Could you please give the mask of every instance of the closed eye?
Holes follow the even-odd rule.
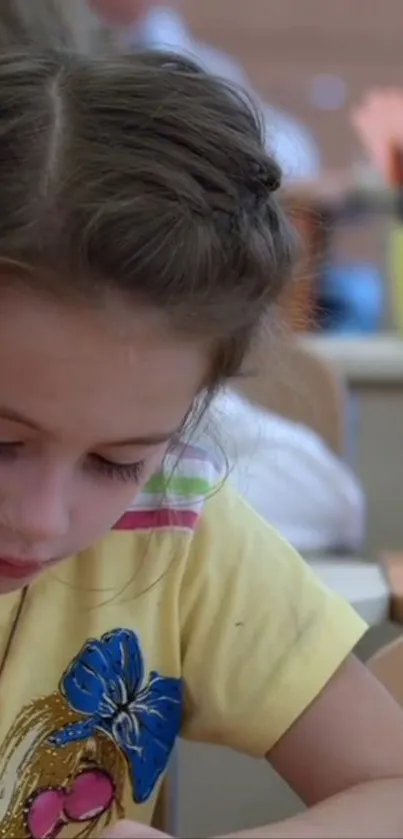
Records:
[[[106,478],[137,483],[140,481],[146,465],[146,461],[142,460],[132,463],[119,463],[108,460],[98,455],[90,455],[85,462],[85,468],[89,471],[105,477]],[[25,444],[17,441],[0,441],[0,461],[7,461],[14,462],[25,449]]]
[[[19,442],[9,441],[0,441],[0,460],[7,460],[11,461],[15,460],[18,454],[23,447],[23,444]]]
[[[98,455],[91,455],[86,462],[86,466],[91,471],[99,474],[107,478],[115,479],[127,482],[139,482],[144,471],[146,462],[142,460],[132,463],[118,463],[110,461]]]

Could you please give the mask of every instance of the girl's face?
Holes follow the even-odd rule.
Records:
[[[52,563],[73,554],[92,544],[110,529],[127,508],[148,478],[159,466],[172,436],[180,427],[206,374],[206,348],[172,337],[160,315],[131,307],[115,298],[97,309],[76,309],[39,299],[27,292],[2,294],[0,313],[0,553],[0,594],[21,587]]]

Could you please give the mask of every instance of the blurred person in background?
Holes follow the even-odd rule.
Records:
[[[314,178],[318,176],[321,169],[320,154],[314,137],[306,127],[287,113],[272,107],[261,101],[251,87],[250,81],[240,65],[231,57],[225,53],[195,39],[192,34],[180,9],[180,4],[174,0],[155,2],[151,0],[88,0],[88,5],[106,25],[119,31],[119,38],[128,45],[171,50],[184,53],[195,60],[214,75],[224,78],[252,94],[253,98],[262,111],[265,122],[268,146],[279,162],[287,179]]]
[[[349,465],[333,452],[321,437],[310,428],[251,403],[229,386],[217,394],[212,401],[198,428],[192,433],[192,442],[211,453],[220,467],[224,459],[229,481],[262,517],[271,524],[298,550],[304,552],[354,551],[362,547],[365,531],[365,500],[362,488]]]

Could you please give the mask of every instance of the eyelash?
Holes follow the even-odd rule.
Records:
[[[138,483],[143,473],[145,466],[145,460],[130,464],[120,464],[109,461],[97,456],[91,456],[87,464],[87,468],[100,474],[108,478],[115,479],[127,482],[133,482]]]
[[[91,455],[85,463],[85,468],[90,471],[99,474],[104,477],[127,482],[139,482],[145,468],[145,461],[143,460],[129,464],[121,464],[112,462],[96,455]],[[19,443],[8,443],[0,442],[0,459],[12,461],[18,456],[19,451],[23,445]]]
[[[14,460],[17,456],[19,451],[22,447],[22,444],[18,443],[10,443],[0,442],[0,457],[5,460]]]

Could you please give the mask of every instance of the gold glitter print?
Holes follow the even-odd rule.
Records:
[[[0,837],[23,837],[27,839],[73,839],[98,836],[109,823],[123,816],[123,797],[127,774],[125,759],[116,744],[106,735],[99,733],[82,742],[70,743],[62,747],[51,746],[51,735],[65,726],[80,720],[80,716],[73,712],[64,698],[58,693],[31,702],[18,716],[0,750]]]
[[[0,750],[0,837],[20,837],[24,839],[74,839],[99,836],[105,827],[124,816],[149,821],[151,816],[159,786],[180,729],[182,713],[182,682],[179,678],[165,676],[154,670],[147,670],[137,634],[132,629],[114,628],[97,638],[87,639],[63,673],[57,691],[47,696],[26,700],[23,709],[15,719]]]

